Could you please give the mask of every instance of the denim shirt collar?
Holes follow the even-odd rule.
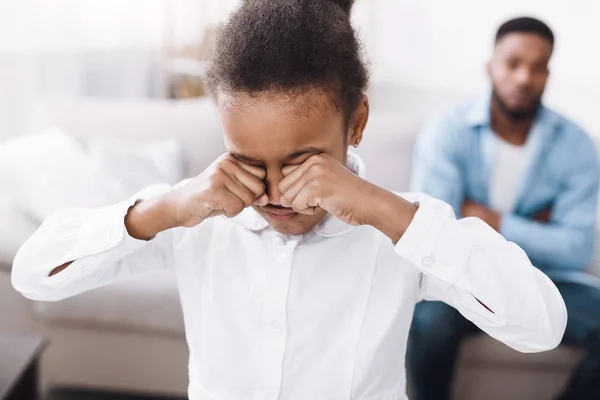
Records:
[[[466,121],[470,127],[487,127],[491,129],[491,92],[484,97],[477,101],[473,102],[466,115]],[[542,104],[541,104],[535,119],[534,124],[541,131],[553,131],[555,127],[560,123],[559,118]]]
[[[489,200],[489,179],[493,160],[495,156],[497,142],[491,124],[491,93],[485,97],[472,103],[465,115],[465,120],[468,125],[478,136],[481,155],[481,167],[478,171],[479,179],[478,193],[481,201],[487,204]],[[545,161],[549,146],[552,146],[555,136],[559,131],[560,117],[541,104],[527,140],[527,145],[533,148],[529,165],[524,174],[521,185],[521,189],[515,202],[515,211],[519,210],[520,206],[528,195],[527,189],[535,180],[540,167]]]

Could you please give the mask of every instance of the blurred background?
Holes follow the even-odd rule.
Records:
[[[141,396],[184,396],[187,382],[187,352],[174,277],[162,274],[109,287],[56,303],[30,302],[13,291],[10,282],[10,267],[17,249],[50,213],[67,206],[92,207],[120,200],[143,186],[159,181],[173,182],[198,173],[223,151],[218,118],[202,87],[201,76],[215,28],[237,4],[237,0],[0,0],[0,219],[0,399],[5,399],[1,384],[26,377],[28,386],[37,380],[52,399],[131,398],[109,393],[137,393]],[[599,0],[499,0],[356,0],[352,19],[362,38],[372,67],[372,112],[365,139],[359,150],[375,183],[398,191],[407,190],[414,138],[424,119],[440,109],[489,90],[484,66],[492,50],[494,34],[500,23],[511,17],[526,15],[543,19],[554,31],[557,38],[545,103],[581,124],[594,137],[600,139],[600,121],[597,117],[600,94]],[[562,387],[579,354],[567,348],[533,357],[524,357],[491,340],[464,349],[455,397],[460,400],[551,399]],[[12,398],[27,399],[26,394],[19,394]]]
[[[187,72],[196,73],[215,25],[236,5],[237,0],[105,0],[4,0],[0,4],[0,69],[3,78],[0,95],[0,136],[5,137],[32,130],[31,109],[41,96],[54,92],[110,97],[164,97],[170,95],[194,95],[196,90],[172,86]],[[533,15],[547,22],[558,35],[552,67],[553,74],[547,96],[548,103],[586,122],[593,123],[587,111],[600,92],[600,56],[595,41],[600,35],[600,27],[595,22],[600,14],[600,3],[593,0],[580,0],[575,3],[558,0],[507,0],[495,2],[483,2],[475,0],[358,0],[353,11],[354,22],[360,32],[372,63],[374,85],[382,82],[453,91],[470,92],[482,90],[486,83],[484,64],[490,52],[494,32],[501,21],[515,15]]]

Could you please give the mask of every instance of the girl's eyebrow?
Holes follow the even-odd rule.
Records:
[[[324,149],[312,146],[311,146],[292,153],[283,158],[285,159],[283,160],[289,160],[294,159],[307,154],[314,155],[324,153],[325,151]]]
[[[314,155],[324,153],[325,151],[324,149],[312,146],[294,152],[284,157],[283,161],[291,160],[307,154]],[[234,152],[229,152],[233,157],[240,161],[250,163],[262,163],[263,161],[243,154]]]

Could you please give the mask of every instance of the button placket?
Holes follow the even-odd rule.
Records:
[[[272,328],[275,332],[280,333],[281,333],[282,329],[280,324],[275,320],[271,320],[269,323],[270,328]]]
[[[280,236],[275,236],[268,239],[267,279],[268,283],[268,300],[265,304],[265,325],[264,347],[265,351],[263,354],[264,358],[261,387],[265,388],[279,388],[281,381],[281,370],[286,346],[287,322],[287,301],[293,256],[297,241],[286,241]]]
[[[288,257],[286,253],[282,251],[278,253],[276,259],[278,263],[284,263],[287,261]]]
[[[285,245],[285,241],[283,237],[280,236],[282,235],[275,235],[271,240],[270,242],[271,246],[283,246]]]

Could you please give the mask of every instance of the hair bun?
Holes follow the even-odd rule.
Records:
[[[331,1],[339,6],[343,9],[346,14],[350,14],[354,1],[355,0],[329,0]]]

